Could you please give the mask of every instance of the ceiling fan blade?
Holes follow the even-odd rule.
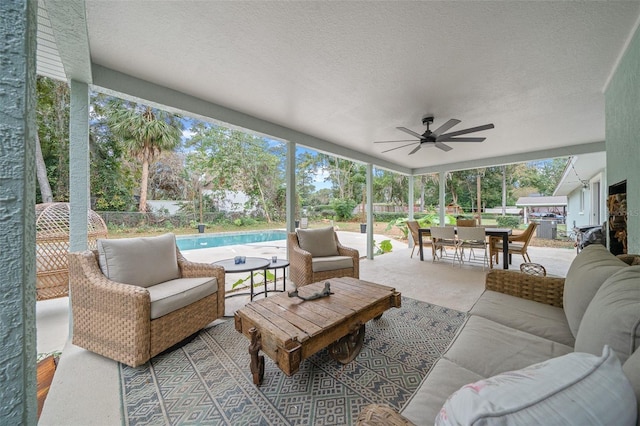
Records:
[[[417,142],[414,140],[387,140],[385,141],[375,141],[372,143],[386,143],[403,142]]]
[[[445,132],[454,126],[460,123],[462,121],[455,119],[450,119],[444,124],[432,132],[432,135],[437,137],[438,136]]]
[[[442,139],[474,132],[490,129],[494,128],[494,126],[491,122],[491,124],[488,124],[471,128],[466,129],[453,132],[441,135],[436,139],[438,140],[442,140]]]
[[[382,153],[390,152],[391,151],[402,148],[413,145],[416,142],[413,142],[413,143],[397,147],[386,150],[381,152]]]
[[[404,132],[412,135],[418,138],[418,139],[422,139],[423,136],[407,128],[403,127],[397,127],[395,128]]]
[[[439,137],[438,142],[482,142],[487,139],[486,138],[480,137],[456,137],[458,138],[451,137],[447,137],[449,138],[440,139]]]
[[[453,149],[449,146],[440,142],[436,142],[434,146],[446,152],[447,152]]]
[[[419,145],[410,152],[409,151],[409,155],[411,155],[418,151],[422,146],[422,143],[419,144]]]

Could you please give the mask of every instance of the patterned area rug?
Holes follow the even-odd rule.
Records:
[[[364,346],[355,360],[347,365],[338,364],[324,349],[303,362],[295,375],[288,377],[265,355],[265,382],[259,387],[254,386],[249,368],[248,339],[234,330],[233,319],[204,330],[186,344],[158,356],[143,366],[136,368],[120,365],[121,384],[125,424],[132,425],[220,424],[224,425],[353,425],[362,408],[371,403],[386,403],[398,410],[407,402],[435,362],[446,349],[466,317],[465,313],[403,297],[401,308],[387,310],[382,318],[367,323]]]

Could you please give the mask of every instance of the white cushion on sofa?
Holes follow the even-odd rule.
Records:
[[[532,364],[569,353],[574,351],[572,347],[521,331],[475,315],[471,315],[455,341],[443,356],[464,368],[484,377],[489,377],[507,371],[523,368]]]
[[[575,351],[597,354],[601,346],[608,345],[617,352],[619,358],[623,363],[635,351],[640,347],[640,266],[629,266],[615,273],[604,282],[589,305],[584,315],[576,338]]]
[[[168,233],[161,236],[114,239],[97,239],[97,245],[99,256],[99,265],[104,275],[112,281],[144,287],[148,287],[159,283],[181,277],[177,261],[175,234]]]
[[[207,277],[203,278],[181,278],[168,281],[151,286],[146,288],[149,292],[151,305],[150,314],[151,319],[155,319],[196,302],[218,291],[217,278]]]
[[[450,361],[444,358],[440,358],[432,368],[420,386],[403,408],[401,412],[402,415],[417,425],[424,425],[428,424],[433,425],[434,420],[448,396],[465,384],[475,381],[483,379],[484,377],[465,369]]]
[[[622,367],[624,372],[626,376],[630,381],[635,393],[637,401],[638,423],[640,426],[640,349],[636,349],[636,350],[624,363]]]
[[[572,334],[577,337],[580,324],[587,307],[602,284],[606,279],[619,270],[629,266],[614,256],[603,246],[599,244],[594,244],[587,247],[577,255],[571,264],[565,280],[563,295],[563,306]]]
[[[474,305],[469,313],[483,317],[515,329],[525,332],[573,347],[575,343],[575,339],[569,328],[565,314],[562,308],[556,307],[494,291],[486,290]]]
[[[299,245],[302,249],[311,253],[312,257],[335,256],[339,255],[336,241],[335,232],[332,227],[324,227],[326,228],[312,229],[299,229],[296,231]]]
[[[542,424],[573,425],[601,424],[606,425],[635,425],[637,413],[636,401],[629,381],[622,372],[622,367],[613,350],[605,346],[601,357],[577,352],[529,366],[523,369],[505,373],[464,386],[449,397],[436,419],[436,425]]]

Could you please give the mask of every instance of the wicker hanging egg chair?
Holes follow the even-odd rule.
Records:
[[[36,260],[37,282],[36,286],[37,300],[44,300],[68,296],[69,292],[68,271],[68,262],[67,255],[69,251],[69,203],[45,203],[36,205]],[[108,233],[106,225],[102,218],[94,211],[88,210],[88,249],[95,249],[97,238],[106,238]]]

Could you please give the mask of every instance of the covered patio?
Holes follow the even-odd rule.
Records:
[[[123,424],[121,395],[122,391],[117,362],[101,357],[71,344],[67,340],[68,320],[68,298],[39,302],[37,311],[39,352],[47,352],[57,347],[65,349],[59,365],[39,423],[43,425],[57,425],[62,418],[66,424],[95,424],[97,418],[99,424],[110,425]],[[452,266],[450,262],[433,263],[429,251],[422,263],[417,256],[410,258],[411,249],[407,248],[406,243],[393,240],[393,252],[376,256],[375,260],[363,259],[361,263],[360,279],[395,287],[403,296],[460,311],[468,311],[484,290],[484,278],[486,273],[480,265]],[[229,252],[247,252],[266,257],[274,254],[284,258],[286,252],[283,246],[263,244],[188,251],[183,254],[191,261],[213,261],[229,257]],[[532,247],[529,253],[534,260],[544,265],[550,275],[565,276],[568,268],[576,253],[571,249]],[[363,252],[366,247],[365,235],[349,232],[339,232],[340,241]],[[227,315],[248,301],[247,297],[227,299]],[[514,257],[512,268],[518,269],[521,259]]]
[[[6,242],[0,258],[0,272],[9,279],[3,281],[3,314],[11,326],[1,353],[7,368],[17,372],[7,383],[8,397],[2,402],[3,418],[35,425],[35,234],[33,214],[35,175],[34,85],[36,72],[71,83],[70,157],[71,251],[86,249],[86,215],[89,199],[89,93],[91,89],[268,136],[287,143],[287,229],[294,230],[295,146],[300,145],[367,164],[367,200],[371,204],[373,167],[379,167],[410,176],[439,173],[441,223],[444,215],[446,175],[448,171],[607,151],[606,183],[611,185],[624,181],[629,189],[640,187],[640,173],[637,168],[640,94],[640,3],[636,1],[604,2],[373,2],[184,2],[98,2],[79,0],[13,0],[0,5],[7,60],[3,62],[3,96],[2,135],[2,239]],[[398,280],[401,251],[373,259],[373,218],[369,214],[365,246],[367,261],[361,277],[390,283],[406,295],[446,306],[466,295],[458,309],[469,307],[480,292],[483,273],[404,257],[413,274]],[[496,128],[477,134],[487,139],[484,143],[454,144],[451,152],[412,139],[412,148],[389,151],[372,141],[400,139],[397,128],[420,129],[423,115],[435,115],[434,128],[454,118],[463,121],[455,130],[493,123]],[[97,387],[117,396],[99,357],[70,348],[60,368],[74,373],[63,377],[84,379],[73,388],[84,396]],[[54,389],[49,403],[63,411],[44,413],[42,424],[78,423],[100,420],[120,422],[118,409],[109,401],[109,406],[85,405],[86,411]],[[640,253],[640,215],[628,215],[629,252]],[[640,201],[630,189],[628,211],[637,213]],[[563,275],[569,260],[561,257],[554,274]],[[548,264],[556,264],[557,254],[548,252]],[[409,199],[414,199],[413,178],[409,181]]]

